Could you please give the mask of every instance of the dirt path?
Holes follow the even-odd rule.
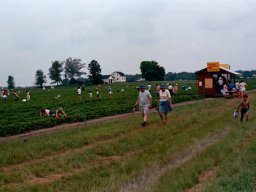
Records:
[[[67,156],[72,153],[83,153],[87,150],[94,148],[97,146],[107,144],[114,143],[128,136],[127,135],[127,134],[121,132],[121,133],[111,138],[98,141],[92,143],[88,145],[83,146],[78,148],[74,148],[63,150],[58,151],[58,152],[41,157],[38,159],[31,160],[7,166],[1,169],[0,167],[0,172],[7,173],[14,170],[15,170],[34,164],[39,164],[49,160],[53,160]],[[139,131],[141,132],[146,130],[143,129],[139,130],[133,130],[128,133],[130,134],[133,132]]]
[[[40,184],[48,184],[66,177],[81,173],[82,172],[86,169],[84,168],[78,167],[80,168],[72,168],[74,169],[70,172],[60,173],[55,173],[48,175],[44,177],[37,177],[33,175],[31,175],[24,180],[24,182],[25,182],[32,186]],[[96,168],[103,165],[106,166],[107,166],[115,162],[124,160],[130,157],[131,156],[135,155],[141,151],[128,151],[128,152],[121,155],[122,156],[117,156],[101,157],[101,158],[96,160],[93,162],[91,162],[93,166],[91,167]]]
[[[120,192],[138,192],[142,191],[146,192],[148,191],[152,191],[152,189],[159,179],[162,176],[168,172],[178,167],[187,162],[203,151],[210,146],[218,142],[225,137],[232,128],[233,127],[227,127],[222,130],[210,136],[199,141],[193,145],[189,146],[186,150],[180,152],[177,157],[169,161],[169,163],[163,166],[164,165],[157,165],[148,170],[142,175],[129,183],[123,186],[120,190]]]
[[[137,112],[133,112],[135,113],[127,113],[118,115],[102,117],[103,118],[94,119],[82,122],[77,122],[61,124],[53,127],[48,128],[44,128],[37,130],[32,131],[16,135],[4,137],[0,137],[0,143],[17,140],[22,139],[31,138],[29,137],[34,137],[51,133],[63,130],[80,127],[83,126],[95,124],[107,121],[118,119],[125,118],[135,115],[137,115]]]
[[[112,120],[125,118],[138,115],[141,112],[136,112],[138,111],[134,112],[116,115],[103,117],[86,121],[87,122],[75,122],[67,124],[63,124],[48,128],[44,128],[37,130],[32,131],[16,135],[4,137],[0,137],[0,143],[8,142],[9,141],[13,141],[21,139],[25,139],[27,138],[34,137],[51,133],[63,130],[80,127],[82,126],[91,125]],[[174,107],[188,105],[193,104],[198,102],[202,102],[204,100],[191,100],[193,101],[189,101],[180,103],[174,105]],[[152,113],[155,110],[151,110]],[[212,98],[208,98],[207,100],[211,99]]]

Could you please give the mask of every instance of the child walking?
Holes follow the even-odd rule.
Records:
[[[248,95],[246,94],[243,95],[243,100],[239,105],[237,111],[238,112],[241,107],[241,117],[240,121],[242,122],[245,114],[246,120],[247,122],[249,117],[248,116],[249,106]]]

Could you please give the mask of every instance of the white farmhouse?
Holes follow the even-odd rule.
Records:
[[[113,81],[114,82],[126,82],[126,77],[124,73],[117,71],[113,72],[111,75],[113,78],[114,76]]]
[[[102,75],[102,79],[103,83],[109,83],[107,84],[112,83],[113,83],[113,79],[114,77],[110,75]]]
[[[106,83],[113,83],[122,82],[126,82],[126,77],[124,73],[117,71],[114,72],[110,75],[103,75],[102,78],[103,82]]]

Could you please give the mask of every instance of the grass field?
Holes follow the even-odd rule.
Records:
[[[141,117],[132,115],[130,117],[103,122],[45,135],[1,143],[0,148],[0,191],[107,191],[214,191],[256,191],[256,169],[256,126],[255,108],[256,102],[256,91],[250,91],[249,96],[251,106],[250,113],[250,121],[241,123],[233,117],[233,112],[240,102],[238,98],[227,99],[221,98],[200,100],[184,105],[176,105],[170,116],[170,122],[165,127],[161,123],[158,114],[152,112],[149,117],[149,125],[143,129],[140,125]]]
[[[0,136],[14,135],[36,129],[51,127],[58,124],[80,121],[84,121],[100,117],[131,112],[134,104],[138,96],[138,92],[135,87],[140,83],[125,83],[121,84],[112,84],[113,94],[112,98],[109,98],[107,91],[107,85],[103,85],[99,88],[101,96],[98,100],[95,96],[95,86],[86,86],[84,91],[82,93],[82,97],[80,100],[76,94],[76,87],[58,87],[50,91],[39,89],[30,89],[31,97],[31,101],[27,102],[21,102],[22,99],[26,98],[25,90],[21,90],[20,95],[20,101],[16,102],[14,100],[14,95],[9,97],[7,102],[0,101],[0,113],[4,115],[0,115]],[[173,96],[174,103],[176,103],[188,100],[198,99],[200,98],[197,94],[197,90],[193,81],[179,81],[180,90],[178,95]],[[41,108],[47,108],[55,111],[60,107],[62,107],[68,115],[68,117],[59,119],[51,118],[43,118],[38,115]],[[155,94],[155,84],[158,82],[152,82],[153,105],[155,106],[157,101]],[[185,91],[180,88],[184,85],[188,85],[193,88],[189,91]],[[94,97],[90,98],[88,93],[90,89],[93,93]],[[126,91],[121,92],[121,88]],[[56,99],[57,95],[61,98]]]

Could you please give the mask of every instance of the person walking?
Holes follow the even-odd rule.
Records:
[[[172,101],[170,93],[168,89],[167,90],[165,85],[161,85],[160,88],[159,98],[158,103],[159,108],[158,111],[159,109],[159,114],[163,124],[164,124],[164,125],[168,123],[168,113],[172,107]]]
[[[246,89],[246,87],[247,85],[242,79],[239,84],[240,97],[243,98],[244,93],[245,95]]]
[[[107,89],[108,90],[108,94],[111,99],[112,96],[112,89],[110,85],[109,85]]]
[[[79,98],[80,100],[81,98],[81,94],[82,92],[80,87],[78,87],[77,90],[77,94]]]
[[[140,90],[138,98],[135,104],[133,105],[135,106],[139,105],[139,110],[141,111],[143,120],[142,126],[146,126],[146,124],[148,117],[148,111],[152,104],[152,97],[149,91],[147,90],[145,90],[145,86],[143,85],[144,84],[140,85]]]
[[[30,93],[27,89],[26,91],[26,101],[30,101],[31,97]]]
[[[249,95],[245,94],[243,96],[243,101],[240,103],[236,112],[238,113],[238,112],[241,107],[241,116],[240,120],[242,123],[244,115],[246,116],[246,121],[248,121],[249,117],[248,113],[249,109],[249,105],[248,96]]]

